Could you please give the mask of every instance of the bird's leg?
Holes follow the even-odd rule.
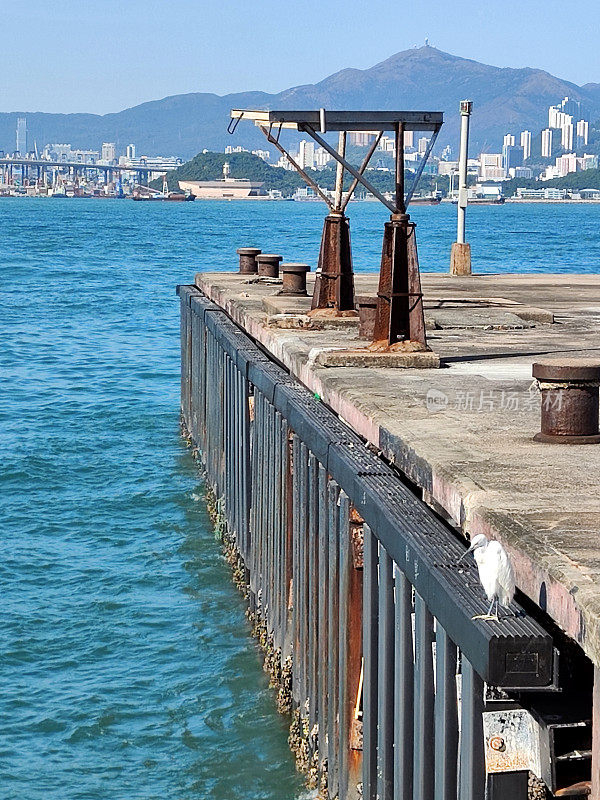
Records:
[[[491,602],[488,610],[486,614],[476,615],[472,617],[472,621],[478,619],[489,621],[499,621],[498,614],[498,602],[497,598],[493,598]],[[496,604],[496,614],[494,615],[491,613],[495,602]]]

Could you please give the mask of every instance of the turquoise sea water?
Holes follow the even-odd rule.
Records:
[[[197,469],[179,436],[179,326],[175,284],[191,282],[195,270],[235,268],[237,246],[254,245],[315,266],[324,210],[315,203],[236,203],[146,204],[112,200],[0,199],[0,598],[0,797],[13,800],[205,800],[295,800],[304,794],[286,743],[286,720],[278,715],[244,616],[244,604],[235,590],[206,516]],[[468,223],[475,267],[483,271],[600,271],[599,206],[529,205],[469,209]],[[448,207],[415,208],[422,268],[446,270],[456,211]],[[350,207],[356,270],[374,269],[378,264],[385,210],[367,202]]]

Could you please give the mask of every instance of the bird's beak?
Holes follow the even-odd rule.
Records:
[[[474,549],[474,546],[472,544],[461,556],[458,560],[457,564],[458,563],[460,563],[460,561]]]

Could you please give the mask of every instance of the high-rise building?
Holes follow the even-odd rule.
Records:
[[[515,144],[515,136],[511,134],[506,134],[504,137],[503,142],[503,146],[514,146]]]
[[[116,159],[116,143],[102,142],[101,155],[102,161],[106,162],[111,163]]]
[[[511,168],[523,166],[524,152],[522,147],[509,144],[504,144],[502,152],[502,167],[507,174]]]
[[[548,129],[555,129],[560,127],[558,120],[558,116],[561,112],[560,106],[556,105],[554,106],[550,106],[548,110]]]
[[[410,148],[414,147],[414,131],[404,131],[404,145],[406,148]]]
[[[552,154],[552,145],[553,131],[550,127],[541,131],[541,153],[542,157],[546,158],[550,158]]]
[[[22,156],[27,155],[27,123],[25,117],[17,117],[16,134],[16,152]]]
[[[298,162],[301,169],[314,168],[315,164],[315,144],[306,140],[301,140],[299,147],[299,157]]]
[[[520,144],[523,149],[523,157],[526,161],[531,155],[531,147],[532,135],[530,131],[526,130],[521,132],[520,137]]]
[[[255,150],[251,150],[252,154],[257,156],[263,160],[263,161],[268,162],[270,161],[270,151],[259,149]]]
[[[573,146],[573,126],[572,117],[569,115],[564,115],[565,119],[561,127],[561,146],[566,150],[571,150]]]
[[[315,168],[323,168],[332,160],[332,156],[324,148],[320,147],[315,149]]]
[[[589,129],[589,123],[582,119],[577,122],[576,129],[576,136],[577,148],[585,147],[588,143]]]
[[[502,154],[482,153],[479,159],[479,176],[484,180],[500,180],[506,177],[503,166],[503,158]]]
[[[417,148],[418,153],[422,155],[425,154],[430,140],[426,137],[422,137],[418,139]]]
[[[560,105],[560,110],[564,113],[568,115],[580,118],[585,118],[584,110],[581,102],[567,96],[562,101]]]
[[[376,133],[360,131],[352,131],[348,133],[348,144],[361,147],[366,147],[370,145],[376,135]]]
[[[126,148],[126,158],[129,159],[134,159],[136,156],[136,148],[134,144],[129,144]]]
[[[568,174],[577,171],[579,166],[577,162],[576,153],[570,153],[559,157],[556,160],[557,177],[564,177]]]

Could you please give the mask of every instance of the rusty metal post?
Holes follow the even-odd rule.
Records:
[[[403,343],[412,343],[411,350],[427,350],[423,304],[416,244],[415,224],[410,221],[409,215],[402,213],[391,215],[390,222],[385,223],[377,306],[372,348],[383,349]]]
[[[533,364],[532,375],[538,380],[542,395],[541,408],[541,431],[533,437],[536,441],[553,443],[586,444],[600,443],[599,411],[600,363],[587,359],[572,358],[547,360]]]
[[[236,252],[239,256],[239,274],[253,274],[257,272],[258,268],[256,258],[261,252],[261,250],[257,248],[238,248]]]
[[[323,230],[311,310],[317,317],[324,309],[334,316],[341,315],[355,315],[354,302],[354,282],[351,252],[349,220],[342,211],[342,202],[344,171],[343,165],[338,161],[336,176],[334,207],[325,219]],[[342,130],[339,134],[338,149],[339,155],[344,159],[346,146],[346,132]]]
[[[344,312],[354,315],[354,281],[351,251],[349,220],[342,212],[333,212],[325,218],[315,284],[312,302],[312,311],[319,309],[329,309],[335,314]]]
[[[384,349],[406,342],[413,342],[411,349],[427,349],[423,306],[416,243],[415,227],[406,211],[404,196],[404,123],[397,123],[395,131],[396,152],[395,157],[395,198],[396,212],[391,215],[390,222],[385,223],[376,316],[372,349]]]
[[[310,271],[310,266],[300,263],[281,263],[282,283],[282,287],[279,293],[280,295],[295,296],[307,296],[306,284],[307,272]]]

